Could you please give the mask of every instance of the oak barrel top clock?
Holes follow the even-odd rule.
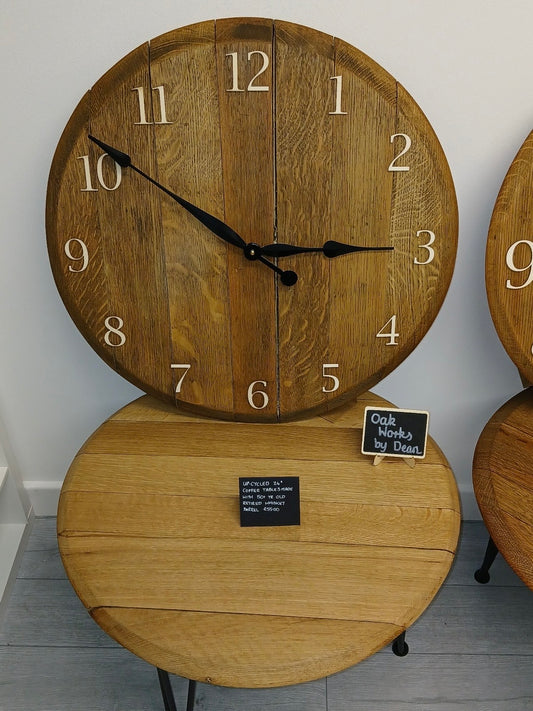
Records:
[[[442,149],[425,115],[400,84],[366,55],[341,40],[300,25],[257,18],[206,21],[164,34],[132,51],[101,77],[78,104],[59,141],[50,173],[46,213],[48,248],[56,284],[72,319],[93,348],[117,372],[147,392],[194,413],[226,419],[275,421],[323,412],[367,390],[397,366],[421,340],[441,306],[452,275],[457,241],[457,207],[451,175]]]
[[[511,164],[500,189],[492,215],[487,242],[485,263],[486,287],[492,319],[501,342],[526,383],[533,383],[533,326],[531,318],[533,311],[533,130],[525,140]]]

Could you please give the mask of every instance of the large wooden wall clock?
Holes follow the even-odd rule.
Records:
[[[426,117],[404,88],[374,61],[343,41],[297,24],[253,18],[203,22],[164,34],[134,50],[109,70],[79,102],[59,141],[50,174],[47,201],[48,248],[55,280],[71,317],[90,344],[116,371],[146,391],[197,413],[230,419],[273,421],[324,411],[368,389],[393,369],[412,351],[434,320],[450,284],[456,251],[457,212],[454,188],[444,153]]]
[[[531,132],[522,145],[507,172],[497,198],[491,220],[487,242],[485,266],[486,272],[486,286],[490,310],[497,333],[508,354],[518,369],[525,382],[533,383],[533,248],[533,132]]]

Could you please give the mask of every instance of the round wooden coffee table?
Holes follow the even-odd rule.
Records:
[[[504,404],[491,418],[481,434],[476,447],[473,464],[473,484],[479,507],[491,538],[486,559],[481,569],[475,573],[479,582],[488,582],[488,568],[498,550],[517,574],[529,587],[533,590],[533,387],[524,390]]]
[[[454,557],[460,525],[460,507],[454,475],[438,446],[429,438],[427,456],[412,468],[402,459],[386,459],[378,466],[360,452],[364,406],[390,404],[369,392],[358,401],[320,417],[281,424],[255,424],[215,421],[182,414],[146,395],[122,409],[101,426],[78,453],[66,477],[60,499],[57,524],[60,551],[69,579],[93,618],[111,637],[158,668],[194,680],[235,687],[270,687],[298,683],[326,676],[359,662],[399,636],[422,613],[443,583]],[[289,526],[240,527],[238,477],[298,476],[300,482],[301,524]]]

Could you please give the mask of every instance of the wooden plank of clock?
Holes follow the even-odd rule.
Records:
[[[411,469],[403,460],[387,459],[378,467],[360,453],[363,405],[388,403],[369,393],[364,400],[321,417],[277,425],[216,422],[178,413],[146,395],[112,416],[88,441],[73,462],[62,489],[58,514],[58,539],[63,562],[73,586],[93,617],[114,639],[153,664],[179,675],[228,686],[257,687],[291,684],[325,676],[357,663],[393,639],[422,613],[441,585],[453,560],[460,522],[459,502],[453,474],[438,447],[430,439],[427,458]],[[301,526],[241,527],[239,519],[238,476],[300,476]]]
[[[163,257],[163,231],[159,207],[161,198],[159,192],[128,171],[121,180],[120,190],[99,190],[91,195],[96,206],[101,249],[105,272],[108,316],[100,327],[101,339],[110,358],[114,358],[116,370],[136,384],[146,384],[157,392],[169,393],[172,389],[171,353],[168,340],[169,326],[166,279]],[[117,62],[91,90],[90,130],[96,137],[119,146],[124,151],[135,157],[142,157],[142,167],[149,174],[156,175],[155,147],[131,120],[132,108],[136,100],[132,87],[150,86],[148,48],[146,43],[130,54],[126,62]],[[122,173],[110,158],[102,163],[110,173],[106,183],[111,187]],[[91,143],[88,151],[95,166],[102,150]],[[125,248],[137,256],[131,259],[125,258]]]
[[[180,368],[172,368],[176,380],[172,389],[180,400],[205,408],[206,413],[213,407],[224,412],[233,412],[233,391],[231,357],[230,311],[228,299],[227,262],[228,251],[234,249],[212,234],[193,216],[172,200],[162,199],[160,207],[162,219],[173,364],[191,364],[195,376],[184,378],[177,392],[176,387],[184,371]],[[158,180],[185,199],[220,219],[225,217],[220,138],[217,70],[214,61],[214,22],[204,22],[164,34],[150,43],[150,73],[152,86],[164,86],[169,96],[179,97],[179,101],[173,101],[171,118],[176,130],[155,132]],[[195,249],[192,245],[201,245],[201,249]]]
[[[337,116],[333,126],[333,165],[331,198],[332,206],[332,238],[363,246],[376,247],[395,246],[394,251],[364,252],[331,261],[329,298],[343,307],[331,310],[328,339],[331,354],[340,354],[339,373],[346,384],[359,383],[358,391],[369,389],[376,381],[371,379],[376,363],[381,363],[380,379],[390,370],[389,363],[405,345],[405,340],[393,347],[384,346],[384,339],[375,336],[394,314],[400,315],[398,309],[404,300],[399,287],[410,270],[403,262],[403,277],[396,285],[392,264],[398,257],[395,245],[394,225],[391,220],[393,173],[386,170],[390,159],[390,136],[394,133],[398,110],[396,81],[361,51],[336,38],[335,73],[351,80],[351,91],[345,91],[344,116]],[[346,322],[354,323],[356,327],[346,328]]]
[[[241,82],[247,84],[262,67],[262,55],[272,58],[273,25],[271,19],[253,18],[243,23],[222,19],[216,21],[216,50],[222,171],[224,186],[224,219],[247,243],[268,244],[274,242],[275,226],[275,206],[273,164],[273,68],[270,60],[258,83],[269,89],[252,92],[253,102],[248,91],[233,91],[229,83],[232,53],[238,52],[237,65]],[[264,403],[261,395],[257,395],[256,404],[265,420],[276,420],[278,406],[277,383],[276,284],[274,273],[269,268],[245,259],[240,250],[228,247],[227,272],[232,350],[234,413],[239,419],[251,418],[252,383],[258,383],[258,390],[265,393],[267,399]],[[239,51],[244,39],[250,55],[245,65]],[[251,298],[256,293],[260,298]]]
[[[98,209],[94,200],[86,200],[80,205],[71,199],[80,189],[79,162],[68,161],[70,145],[58,149],[54,159],[48,191],[46,219],[47,242],[54,277],[59,288],[69,280],[72,298],[68,289],[62,291],[66,306],[73,319],[92,347],[97,349],[105,334],[105,320],[109,313],[108,299],[103,276],[105,267],[98,227]],[[87,149],[86,135],[90,130],[91,94],[89,91],[79,103],[69,122],[75,136],[75,146],[77,155],[83,156]],[[62,239],[63,235],[77,235],[76,226],[80,221],[86,226],[85,242],[87,255],[91,255],[91,271],[84,270],[86,278],[81,280],[75,278],[79,273],[68,269],[81,269],[84,261],[82,247],[76,240],[67,243],[67,252]],[[115,365],[114,354],[110,348],[104,355],[109,364]],[[72,260],[68,260],[68,253],[76,257],[76,265],[72,268]],[[56,212],[63,216],[61,224],[56,224]]]
[[[322,246],[326,239],[347,239],[345,232],[340,236],[332,230],[332,204],[331,199],[333,122],[325,107],[331,108],[331,77],[335,74],[334,51],[334,38],[302,26],[276,21],[276,89],[275,124],[277,211],[277,242],[309,247]],[[295,288],[278,287],[279,353],[279,389],[280,411],[282,418],[287,412],[303,413],[310,410],[316,402],[316,393],[321,391],[324,384],[322,365],[331,362],[332,354],[329,339],[330,261],[318,255],[296,255],[283,260],[283,268],[294,270],[298,275],[298,284]],[[346,180],[343,164],[334,166]],[[342,317],[351,312],[349,303]],[[297,75],[294,71],[295,65],[301,69]]]
[[[481,512],[490,534],[502,555],[525,583],[533,590],[533,388],[530,387],[512,398],[499,409],[488,422],[480,436],[476,448],[473,465],[473,477],[474,489]]]

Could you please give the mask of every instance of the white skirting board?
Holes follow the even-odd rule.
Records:
[[[7,467],[0,467],[0,620],[2,615],[4,595],[12,579],[12,574],[16,566],[17,557],[22,549],[21,545],[28,525],[28,518],[21,503],[15,483]]]
[[[2,618],[4,594],[9,588],[12,574],[16,569],[17,556],[23,554],[22,543],[27,526],[27,523],[17,524],[4,524],[0,523],[0,623]]]
[[[61,481],[26,481],[24,485],[30,501],[35,516],[56,516],[60,492],[63,482]]]
[[[49,482],[39,481],[26,481],[25,487],[30,499],[35,516],[55,516],[57,513],[57,509],[60,491],[62,485],[62,481],[53,481]],[[481,516],[472,490],[460,491],[460,495],[462,507],[462,520],[481,520]]]

